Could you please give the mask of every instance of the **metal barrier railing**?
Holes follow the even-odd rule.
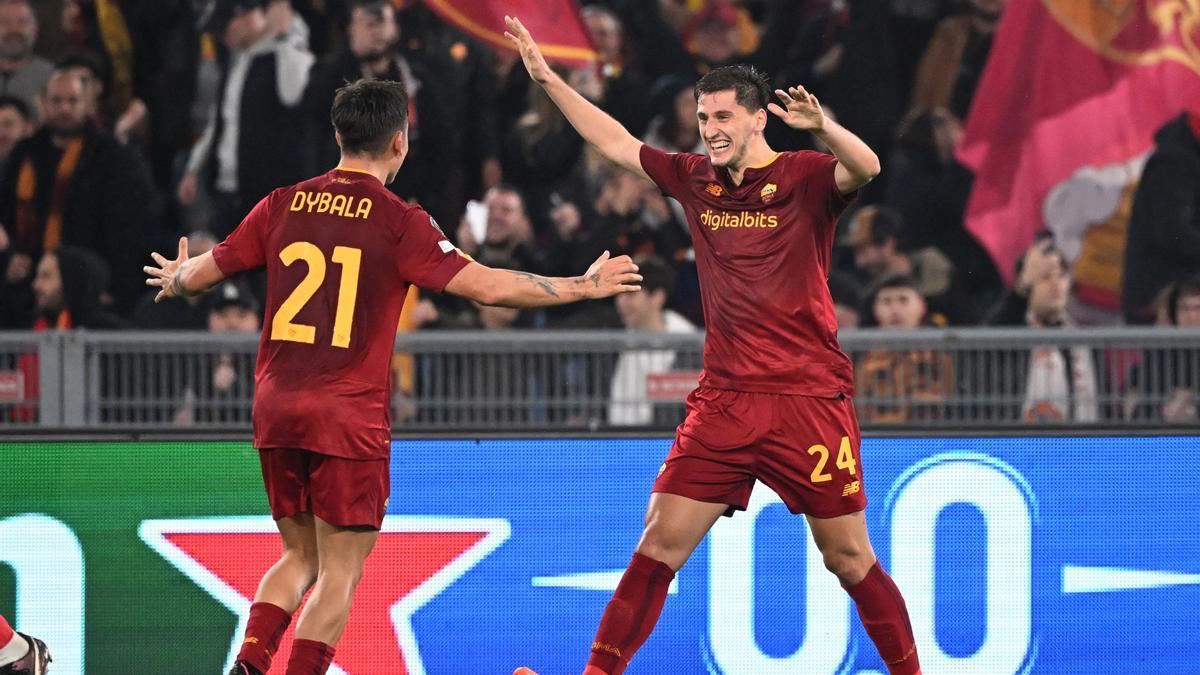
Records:
[[[856,364],[856,406],[864,428],[902,427],[938,428],[1047,423],[1200,426],[1196,410],[1200,388],[1200,331],[1169,328],[1076,329],[1046,330],[973,328],[906,331],[845,331],[839,339]],[[429,331],[398,335],[394,367],[393,421],[397,430],[436,431],[632,428],[670,429],[683,418],[683,397],[694,386],[701,359],[703,335],[611,331],[567,332],[540,331],[468,332]],[[159,429],[181,427],[234,429],[249,427],[257,334],[79,332],[0,333],[0,427],[60,427]]]

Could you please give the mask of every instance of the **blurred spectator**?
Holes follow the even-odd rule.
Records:
[[[314,67],[304,95],[304,104],[309,126],[309,139],[314,153],[315,165],[310,167],[310,174],[324,172],[336,166],[340,158],[340,151],[335,139],[330,119],[330,109],[336,91],[346,84],[363,78],[403,82],[411,99],[410,108],[417,109],[417,81],[413,64],[399,52],[400,29],[393,4],[384,0],[354,0],[349,5],[349,20],[347,24],[345,46],[321,60]],[[424,98],[419,113],[434,113],[424,107]],[[398,182],[393,182],[392,189],[400,189]]]
[[[409,155],[390,187],[399,197],[425,203],[435,216],[445,218],[445,205],[455,201],[455,209],[461,208],[462,184],[453,195],[447,196],[449,173],[456,171],[455,142],[448,137],[455,134],[446,105],[451,94],[444,76],[445,65],[423,50],[404,50],[401,45],[401,25],[397,22],[395,6],[385,0],[354,0],[348,4],[349,18],[346,33],[346,46],[327,56],[314,67],[304,96],[308,130],[316,162],[309,173],[325,172],[336,165],[340,155],[329,118],[329,109],[335,93],[342,85],[360,78],[383,79],[403,83],[409,98]]]
[[[835,271],[830,274],[828,281],[830,292],[834,305],[835,313],[839,329],[854,329],[860,327],[860,311],[862,300],[862,290],[858,283],[847,274]]]
[[[305,143],[296,137],[296,130],[303,128],[303,115],[299,106],[314,58],[307,48],[307,28],[285,0],[217,0],[206,28],[215,35],[220,35],[228,52],[221,54],[222,84],[203,136],[193,145],[177,195],[185,206],[194,203],[201,181],[211,185],[213,204],[212,230],[220,239],[231,233],[254,204],[274,189],[306,178]]]
[[[204,300],[204,296],[188,296],[175,301],[155,303],[154,299],[159,289],[153,289],[145,292],[133,310],[132,322],[136,328],[148,330],[205,330],[209,324],[209,308]],[[204,231],[196,231],[188,235],[188,258],[195,258],[211,250],[218,242],[212,234]]]
[[[877,423],[895,423],[943,418],[955,391],[954,363],[949,354],[930,350],[902,351],[881,349],[870,351],[858,360],[856,371],[856,388],[859,398],[858,413],[862,419]],[[901,274],[885,276],[875,287],[869,301],[875,324],[881,328],[892,330],[913,330],[927,324],[926,306],[915,281],[910,277]]]
[[[778,84],[794,85],[799,83],[818,97],[824,110],[833,112],[838,122],[850,129],[873,149],[885,164],[891,148],[894,129],[903,109],[902,97],[886,9],[881,0],[832,0],[825,11],[801,24],[790,55],[779,72],[770,73]],[[781,125],[775,125],[770,140],[777,138],[781,148],[797,149],[811,140]],[[864,191],[863,199],[881,190],[890,177],[886,171]]]
[[[86,54],[97,75],[98,92],[96,114],[101,125],[111,130],[122,143],[129,143],[133,134],[144,132],[148,113],[145,102],[137,97],[135,79],[149,68],[144,64],[141,72],[136,71],[137,59],[150,60],[150,53],[138,53],[146,48],[136,42],[142,37],[134,30],[142,27],[138,21],[144,4],[128,0],[66,0],[63,5],[62,28],[74,50],[74,55],[68,54],[63,59],[78,58],[78,54]]]
[[[496,121],[496,81],[488,52],[447,24],[419,2],[408,2],[399,14],[401,53],[411,67],[413,79],[405,81],[410,101],[409,133],[410,153],[396,180],[398,191],[415,197],[428,212],[441,222],[453,222],[469,198],[479,195],[500,183],[503,176],[499,161],[499,128]]]
[[[860,208],[850,215],[838,244],[853,249],[855,267],[868,286],[878,283],[884,276],[898,274],[911,276],[930,310],[930,319],[937,325],[958,325],[973,324],[978,321],[978,314],[958,279],[954,264],[941,251],[932,247],[910,248],[907,244],[905,224],[897,212],[889,207],[872,205]]]
[[[36,314],[32,327],[34,331],[77,328],[98,329],[116,329],[126,327],[123,321],[103,308],[101,298],[109,279],[109,271],[103,260],[92,251],[70,246],[62,246],[41,256],[32,285],[35,302]]]
[[[500,256],[512,259],[513,265],[509,269],[539,269],[537,258],[532,245],[533,239],[532,225],[526,211],[524,200],[520,192],[511,186],[501,185],[488,191],[484,199],[486,210],[486,223],[482,240],[477,239],[477,233],[473,231],[468,218],[463,219],[457,233],[458,245],[463,251],[475,257]]]
[[[6,160],[17,143],[32,135],[34,131],[34,127],[31,110],[22,99],[4,94],[0,99],[0,166]]]
[[[1156,147],[1145,165],[1134,199],[1125,252],[1122,285],[1122,310],[1128,323],[1151,323],[1154,317],[1152,304],[1156,293],[1171,281],[1200,268],[1200,111],[1181,115],[1163,126],[1155,135]]]
[[[1008,0],[966,0],[964,12],[941,21],[927,47],[918,67],[910,108],[917,110],[944,108],[961,121],[966,119],[975,92],[987,61],[996,29]]]
[[[906,237],[908,245],[915,248],[935,246],[954,262],[967,293],[973,298],[994,299],[1000,288],[1000,279],[991,258],[973,235],[966,230],[963,219],[973,180],[972,173],[956,160],[954,153],[962,138],[962,126],[953,115],[941,108],[911,112],[901,123],[896,133],[896,144],[885,173],[890,174],[884,201],[899,213],[905,223],[922,223],[921,228],[911,228]]]
[[[599,70],[605,87],[601,107],[633,134],[640,137],[648,121],[647,91],[648,84],[636,63],[631,63],[630,54],[632,50],[620,19],[614,11],[602,5],[596,4],[583,7],[580,14],[599,56]]]
[[[37,98],[54,69],[52,63],[34,54],[34,47],[38,34],[38,23],[29,0],[0,0],[0,94],[11,95],[23,100],[29,108],[34,108]]]
[[[697,120],[697,103],[694,91],[695,81],[689,76],[673,76],[662,80],[655,86],[656,92],[652,92],[651,97],[657,101],[657,112],[651,122],[643,140],[649,145],[670,152],[687,152],[701,154],[706,154],[707,150],[699,131]]]
[[[550,195],[566,191],[574,170],[579,163],[584,144],[580,135],[574,131],[540,85],[530,82],[528,92],[528,106],[505,137],[503,142],[502,163],[505,176],[521,190],[528,206],[528,213],[537,231],[545,231],[548,212],[551,208]],[[563,76],[574,82],[576,72],[559,71]]]
[[[28,311],[27,288],[33,260],[61,245],[81,246],[99,253],[113,272],[112,292],[118,309],[125,312],[144,288],[138,263],[143,259],[143,245],[154,192],[145,166],[140,157],[121,145],[109,133],[96,129],[89,119],[84,85],[79,76],[59,71],[47,82],[45,95],[46,123],[35,135],[15,146],[0,178],[0,222],[11,225],[12,255],[7,267],[5,296],[13,302],[8,311]]]
[[[1090,348],[1077,347],[1037,347],[1027,355],[1002,353],[997,360],[997,371],[974,385],[995,392],[1019,392],[1019,418],[1033,422],[1096,422],[1099,418],[1098,388],[1100,371]],[[989,314],[988,323],[995,325],[1022,325],[1034,328],[1056,328],[1072,325],[1066,311],[1071,282],[1066,259],[1049,238],[1042,238],[1027,250],[1017,264],[1016,283]]]
[[[193,355],[197,361],[196,368],[186,368],[180,406],[175,412],[173,422],[177,424],[246,422],[253,394],[254,376],[254,363],[252,354],[226,353]],[[258,333],[260,329],[259,305],[250,288],[241,280],[227,280],[215,288],[205,299],[207,307],[207,328],[210,333]]]
[[[1188,347],[1147,350],[1129,373],[1124,401],[1124,414],[1126,419],[1166,422],[1176,424],[1195,424],[1200,421],[1200,348]],[[1163,325],[1200,329],[1200,273],[1194,273],[1168,287],[1163,297]]]
[[[620,353],[612,376],[608,420],[609,424],[621,426],[641,426],[655,424],[666,426],[678,423],[682,418],[682,406],[657,404],[647,399],[648,376],[668,372],[679,367],[674,350],[628,350]],[[674,271],[660,257],[637,258],[640,273],[643,277],[642,290],[618,296],[615,301],[617,310],[626,329],[643,332],[689,333],[698,330],[687,319],[664,306],[674,290]]]
[[[85,83],[85,93],[88,103],[89,115],[98,127],[108,130],[123,144],[130,143],[135,133],[140,134],[145,131],[148,111],[144,102],[139,99],[126,99],[117,105],[107,93],[109,77],[98,60],[89,52],[71,52],[58,62],[56,69],[77,74]]]

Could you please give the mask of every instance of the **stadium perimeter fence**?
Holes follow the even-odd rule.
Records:
[[[904,331],[843,331],[839,340],[856,365],[855,403],[864,429],[941,429],[1000,428],[1010,424],[1118,425],[1142,428],[1196,425],[1196,393],[1200,378],[1200,331],[1169,328],[1064,329],[1048,330],[971,328]],[[683,418],[685,396],[697,384],[703,343],[703,334],[670,334],[615,331],[561,332],[544,330],[493,332],[429,331],[398,335],[393,365],[392,420],[397,431],[427,432],[671,429]],[[0,426],[12,429],[64,428],[172,430],[182,428],[238,430],[250,428],[257,335],[77,331],[36,333],[0,333]],[[1077,386],[1056,388],[1055,379],[1075,379]]]

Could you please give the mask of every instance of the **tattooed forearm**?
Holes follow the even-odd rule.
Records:
[[[178,297],[187,297],[200,295],[203,291],[195,291],[187,289],[184,285],[182,279],[184,271],[181,267],[171,278],[169,289],[171,295]]]
[[[549,279],[531,273],[514,271],[512,273],[535,284],[548,295],[557,298],[559,294],[553,283]]]

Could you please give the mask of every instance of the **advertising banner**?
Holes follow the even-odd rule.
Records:
[[[1200,439],[1192,438],[866,438],[861,468],[868,499],[867,519],[876,552],[905,595],[926,675],[1083,674],[1193,674],[1200,637],[1191,618],[1200,600],[1200,473],[1192,464]],[[355,608],[330,673],[507,673],[525,664],[545,675],[582,671],[598,620],[637,542],[650,487],[671,442],[667,439],[397,441],[394,445],[389,513],[356,595]],[[90,673],[221,673],[231,662],[259,576],[279,556],[279,539],[268,513],[255,451],[246,443],[0,443],[0,615],[51,645],[55,675]],[[792,516],[773,493],[759,485],[747,511],[721,520],[675,579],[657,630],[634,659],[629,673],[871,675],[886,673],[848,598],[822,564],[802,517]],[[290,634],[271,672],[283,672]]]

